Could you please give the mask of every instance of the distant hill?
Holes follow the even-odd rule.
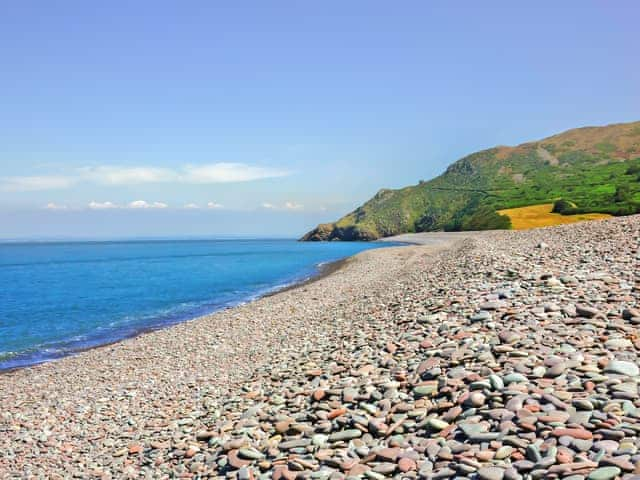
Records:
[[[589,213],[606,213],[622,215],[640,212],[640,122],[574,129],[539,141],[527,143],[514,147],[500,146],[471,154],[451,164],[443,174],[431,180],[397,190],[383,189],[361,206],[334,223],[322,224],[306,234],[301,240],[370,240],[402,233],[424,231],[502,229],[511,228],[509,217],[498,214],[498,210],[553,202],[562,199],[559,203],[562,214]]]

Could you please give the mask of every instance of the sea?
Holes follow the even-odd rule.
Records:
[[[0,369],[5,370],[53,360],[89,348],[113,342],[146,331],[160,328],[243,303],[317,275],[324,265],[369,249],[394,245],[389,243],[363,242],[302,242],[279,239],[209,239],[205,240],[163,240],[60,242],[0,242]]]

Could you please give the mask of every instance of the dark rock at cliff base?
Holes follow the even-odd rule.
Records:
[[[339,227],[334,224],[321,224],[306,234],[299,240],[304,241],[335,241],[339,240],[344,241],[369,241],[376,240],[379,236],[365,230],[358,228],[357,226]]]

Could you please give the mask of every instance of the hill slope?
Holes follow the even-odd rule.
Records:
[[[510,218],[498,214],[497,210],[552,202],[564,198],[570,207],[563,210],[564,214],[597,212],[621,215],[640,212],[640,122],[597,127],[585,127],[572,130],[537,141],[513,147],[500,146],[471,154],[451,164],[443,174],[431,180],[397,190],[383,189],[363,205],[334,223],[320,225],[305,235],[301,240],[371,240],[387,236],[410,232],[444,230],[473,230],[510,228]]]

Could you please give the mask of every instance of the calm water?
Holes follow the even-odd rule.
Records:
[[[56,358],[77,350],[124,338],[142,330],[164,326],[249,300],[276,288],[301,280],[317,272],[318,266],[382,244],[372,243],[303,243],[292,240],[207,240],[203,241],[157,241],[0,244],[0,369],[21,366]]]

